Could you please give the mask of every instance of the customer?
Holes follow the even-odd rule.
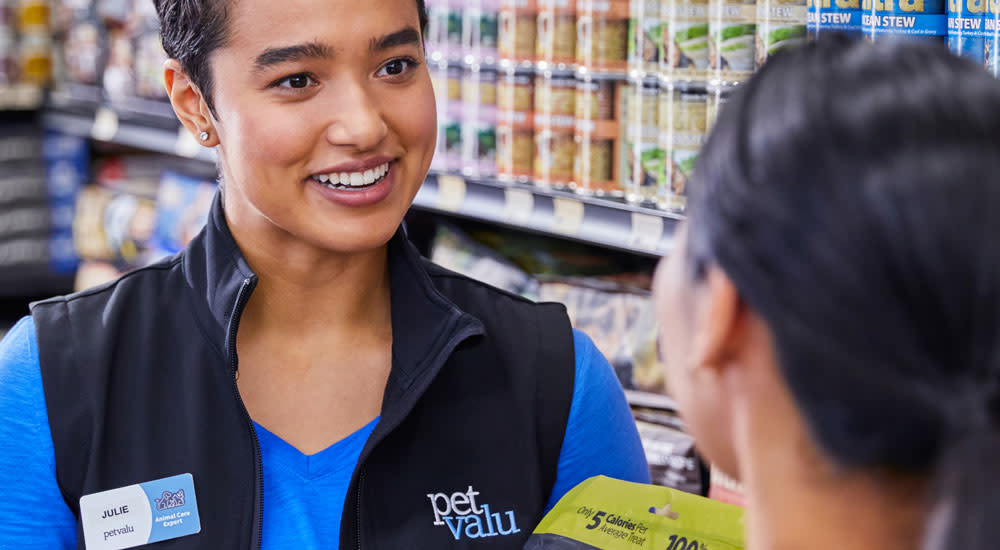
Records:
[[[33,305],[33,316],[12,330],[0,352],[0,548],[124,547],[168,536],[171,548],[434,548],[520,548],[547,508],[577,483],[598,473],[647,482],[648,472],[634,423],[612,369],[585,335],[573,332],[563,307],[531,303],[423,262],[399,227],[428,170],[435,143],[435,103],[421,39],[426,16],[421,0],[157,0],[168,63],[165,74],[169,97],[182,124],[204,144],[217,150],[223,188],[204,231],[180,255],[94,290]],[[166,478],[148,497],[135,502],[109,490]],[[200,513],[200,531],[192,532],[188,507]]]
[[[836,38],[776,56],[736,94],[723,111],[698,164],[690,199],[690,217],[656,282],[662,345],[671,387],[700,448],[720,469],[741,479],[747,491],[748,549],[988,549],[1000,542],[1000,485],[997,474],[1000,440],[1000,84],[980,69],[937,46],[914,43],[852,43]]]

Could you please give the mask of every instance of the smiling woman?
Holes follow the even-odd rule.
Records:
[[[649,481],[645,459],[622,391],[610,367],[586,336],[572,330],[563,306],[532,303],[434,266],[421,258],[406,238],[402,220],[428,171],[436,136],[435,103],[423,51],[424,6],[420,0],[157,0],[164,46],[171,58],[164,67],[167,92],[179,120],[203,145],[217,149],[222,187],[205,230],[180,254],[93,291],[43,302],[0,345],[0,485],[18,489],[0,504],[0,547],[69,548],[112,532],[128,533],[130,545],[175,538],[172,548],[413,548],[511,548],[520,548],[546,510],[577,483],[598,474],[634,481]],[[122,500],[141,489],[149,494],[181,494],[196,513],[179,525],[140,516],[157,505]],[[49,510],[33,524],[15,510]],[[128,505],[129,512],[101,518],[101,511]]]

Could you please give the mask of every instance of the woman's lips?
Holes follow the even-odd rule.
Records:
[[[395,181],[396,163],[390,162],[367,172],[383,173],[379,176],[368,176],[364,173],[339,173],[335,184],[331,184],[329,175],[326,182],[322,182],[323,176],[311,176],[306,180],[325,198],[338,205],[357,208],[374,205],[382,201],[390,194]]]

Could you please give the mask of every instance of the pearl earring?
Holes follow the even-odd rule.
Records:
[[[209,137],[210,137],[208,132],[206,131],[202,131],[199,136],[200,140],[203,141],[208,141]]]

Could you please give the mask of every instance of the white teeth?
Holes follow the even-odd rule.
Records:
[[[345,172],[319,175],[315,176],[315,179],[331,188],[356,187],[365,187],[373,184],[382,179],[390,170],[389,162],[374,168],[361,172],[355,172],[349,173]]]

